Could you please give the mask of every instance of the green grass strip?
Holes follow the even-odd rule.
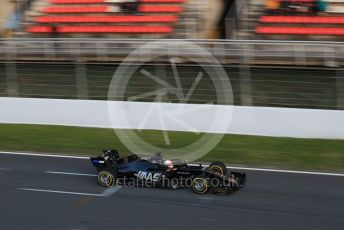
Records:
[[[250,167],[265,167],[287,169],[306,170],[325,171],[344,172],[344,140],[303,139],[291,138],[266,137],[239,135],[225,135],[222,140],[212,151],[202,158],[198,160],[203,162],[222,161],[231,165],[238,165]],[[87,128],[58,126],[36,125],[16,125],[0,124],[0,150],[5,151],[26,151],[42,153],[81,155],[87,156],[92,155],[96,155],[103,149],[116,148],[122,153],[129,153],[128,149],[122,144],[112,129]],[[197,139],[197,135],[193,133],[183,132],[169,132],[174,147],[182,147]],[[163,136],[161,131],[142,131],[139,135],[147,141],[156,146],[163,146],[164,141]]]

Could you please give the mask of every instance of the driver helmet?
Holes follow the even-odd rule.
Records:
[[[118,154],[117,150],[109,149],[111,150],[103,150],[103,152],[105,156],[109,156],[110,157],[115,159],[113,160],[117,160],[119,157],[119,152]]]
[[[168,167],[170,169],[174,168],[173,167],[173,161],[171,160],[166,160],[164,163],[164,165]]]

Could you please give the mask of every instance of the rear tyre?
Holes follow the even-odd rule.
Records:
[[[98,173],[98,182],[101,186],[108,187],[113,185],[115,180],[115,176],[110,172],[107,170],[103,170]]]
[[[208,170],[212,171],[213,172],[222,176],[225,176],[227,172],[227,169],[225,164],[221,162],[213,162],[213,164],[212,162],[208,168]]]
[[[192,185],[193,192],[197,193],[198,194],[204,194],[208,192],[209,190],[209,183],[207,179],[202,177],[198,177],[194,178]]]

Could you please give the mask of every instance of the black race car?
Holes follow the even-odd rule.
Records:
[[[229,194],[243,187],[247,176],[243,173],[235,172],[229,172],[227,176],[227,167],[222,162],[212,162],[209,166],[195,165],[189,165],[184,162],[177,160],[168,160],[163,162],[162,156],[158,154],[154,156],[141,156],[134,154],[120,157],[116,150],[104,150],[100,156],[96,157],[90,157],[92,163],[95,167],[98,173],[98,181],[100,185],[107,187],[116,184],[155,187],[170,188],[174,189],[186,187],[191,187],[196,194],[204,194],[211,190],[216,194]]]

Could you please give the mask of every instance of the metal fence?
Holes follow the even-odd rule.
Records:
[[[321,69],[285,68],[256,68],[224,67],[230,80],[234,98],[234,104],[243,105],[284,107],[330,109],[344,109],[344,69],[325,68]],[[88,64],[84,63],[64,64],[44,63],[8,63],[0,64],[0,96],[40,98],[53,98],[107,100],[110,83],[118,67],[117,64],[112,65]],[[112,98],[116,100],[126,100],[146,93],[153,92],[162,87],[159,83],[147,77],[139,70],[132,75],[125,88],[124,98]],[[188,103],[216,103],[216,95],[221,92],[214,88],[214,81],[208,76],[204,76],[195,89]],[[176,65],[180,78],[183,92],[188,92],[200,70],[200,66],[186,65]],[[173,69],[168,65],[163,64],[140,67],[173,86],[176,85]],[[179,101],[175,95],[166,94],[162,101],[175,103]],[[140,101],[154,101],[154,97],[141,98]],[[222,81],[226,77],[220,78],[214,80]],[[227,101],[223,104],[229,104],[233,101]]]
[[[253,65],[258,64],[278,64],[299,65],[303,66],[314,65],[338,67],[343,65],[344,55],[344,42],[314,42],[272,41],[266,40],[262,41],[242,40],[184,40],[201,47],[205,49],[219,60],[222,64],[241,63]],[[156,40],[128,39],[124,40],[118,39],[14,39],[6,40],[0,40],[0,60],[8,61],[19,60],[74,61],[76,60],[110,62],[119,61],[135,50],[150,42]],[[148,51],[157,54],[169,54],[169,49],[159,48],[161,49]],[[168,43],[177,42],[180,40],[160,40],[162,45]],[[189,50],[185,50],[180,53],[182,55],[190,55]]]
[[[344,90],[343,47],[344,43],[322,42],[324,43],[306,42],[255,41],[231,41],[187,40],[204,48],[216,57],[222,65],[231,82],[234,100],[222,102],[226,104],[284,107],[329,109],[344,109]],[[132,51],[152,40],[95,40],[89,39],[79,40],[27,40],[0,40],[0,96],[51,98],[70,98],[104,100],[108,98],[109,85],[120,62]],[[170,85],[175,86],[175,70],[168,61],[168,55],[166,59],[160,58],[142,66],[131,77],[125,89],[124,98],[112,98],[116,100],[129,100],[136,96],[155,91],[161,88],[161,84],[144,75],[140,70],[144,69]],[[216,103],[217,89],[214,88],[214,79],[209,76],[205,75],[194,90],[193,94],[188,103]],[[180,78],[182,91],[188,93],[202,67],[187,60],[182,60],[175,64]],[[178,102],[178,98],[168,93],[161,100],[168,102]],[[163,48],[151,51],[160,54],[169,54],[170,50]],[[181,49],[179,55],[183,56],[190,51]],[[140,100],[149,101],[154,101],[154,97],[149,97]],[[220,76],[216,81],[225,81],[226,76]],[[176,40],[167,40],[161,42],[175,42]]]

